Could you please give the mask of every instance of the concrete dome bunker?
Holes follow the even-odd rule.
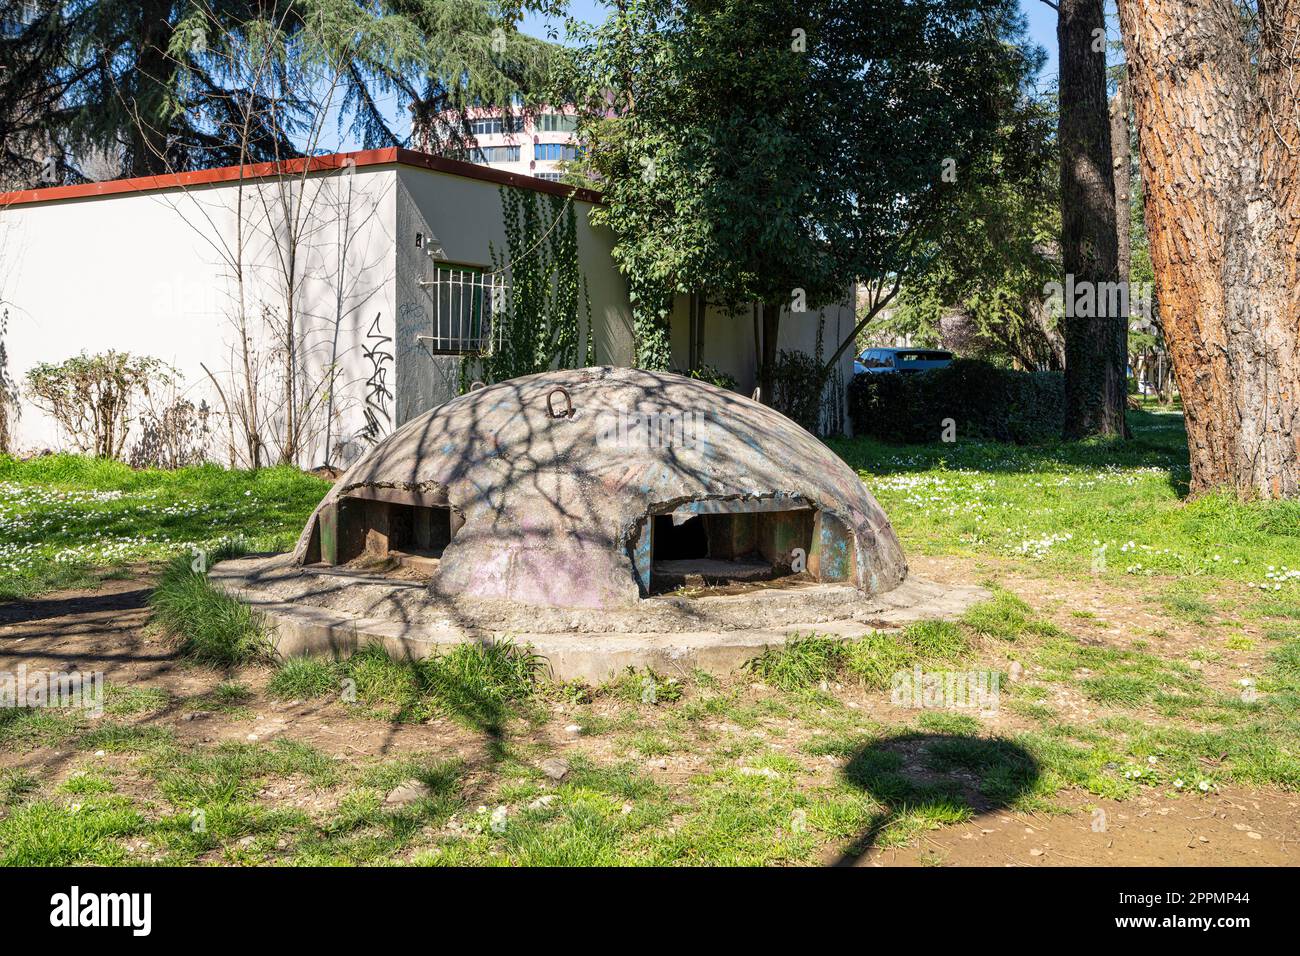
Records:
[[[851,586],[866,596],[891,591],[905,579],[908,567],[887,517],[855,473],[817,439],[773,409],[726,390],[677,375],[622,368],[602,367],[532,375],[473,390],[412,420],[375,446],[338,481],[308,522],[292,558],[295,565],[400,564],[426,576],[431,593],[460,601],[502,601],[549,608],[612,609],[629,607],[683,585],[732,585],[790,577],[793,581]]]

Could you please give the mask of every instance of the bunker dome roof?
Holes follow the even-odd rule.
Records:
[[[499,599],[552,607],[599,608],[633,604],[643,596],[637,577],[637,550],[650,516],[713,509],[720,512],[808,507],[840,526],[840,539],[851,543],[849,582],[868,594],[887,591],[901,583],[908,570],[889,520],[856,473],[816,438],[773,409],[732,392],[679,375],[624,368],[598,367],[541,373],[478,388],[416,417],[376,444],[339,479],[308,522],[293,557],[300,564],[309,559],[319,516],[343,497],[381,490],[415,493],[450,508],[458,525],[429,584],[437,591],[468,598]]]

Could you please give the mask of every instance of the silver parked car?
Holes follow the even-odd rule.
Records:
[[[855,362],[854,374],[863,372],[875,374],[897,372],[910,373],[949,366],[955,357],[950,352],[932,349],[910,348],[873,348],[862,353]]]

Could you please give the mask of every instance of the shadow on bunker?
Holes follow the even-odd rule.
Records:
[[[273,619],[281,655],[347,652],[374,640],[408,657],[436,653],[440,645],[510,636],[548,658],[554,677],[601,679],[629,665],[726,671],[798,630],[857,636],[869,627],[958,614],[983,594],[978,588],[941,586],[909,577],[904,554],[886,516],[857,474],[813,436],[777,411],[735,393],[674,374],[603,367],[542,373],[481,387],[422,414],[374,446],[337,481],[310,518],[292,554],[223,562],[212,570],[213,580]]]

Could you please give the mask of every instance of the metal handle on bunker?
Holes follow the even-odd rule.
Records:
[[[567,389],[561,386],[557,386],[547,394],[547,407],[548,417],[553,419],[558,418],[571,418],[574,413],[573,403],[570,394]],[[554,408],[553,399],[556,394],[560,394],[564,397],[566,404],[566,410],[561,414],[557,414]]]

